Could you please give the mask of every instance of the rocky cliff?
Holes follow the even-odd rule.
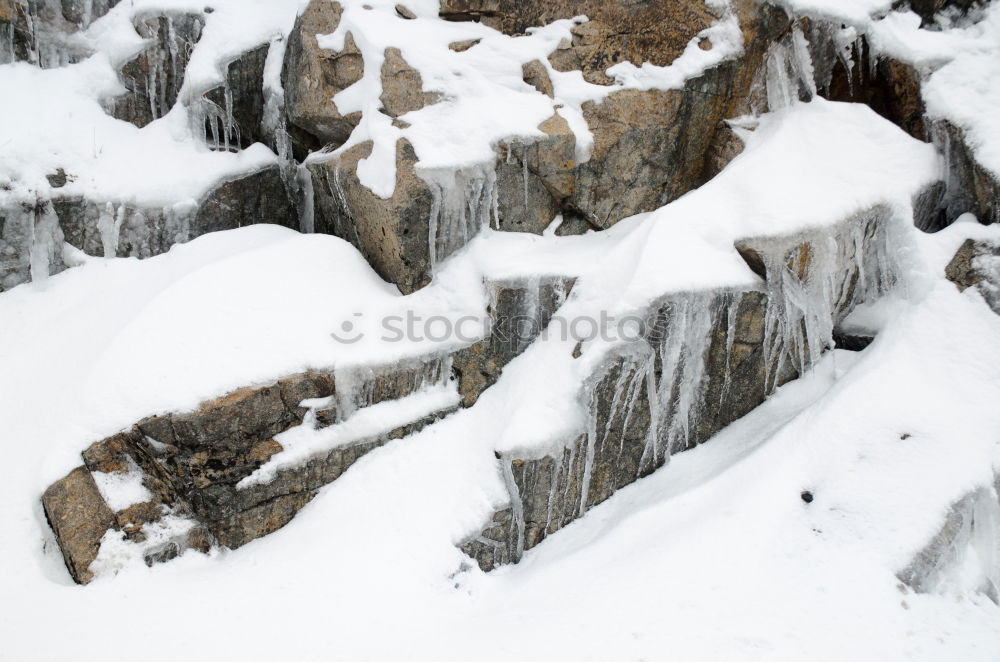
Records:
[[[78,584],[115,570],[122,557],[162,563],[192,550],[234,549],[283,527],[325,487],[374,450],[489,406],[490,389],[547,390],[560,424],[495,436],[495,494],[482,521],[470,522],[453,542],[485,571],[510,563],[618,492],[757,409],[779,387],[809,373],[835,347],[864,348],[874,334],[846,323],[852,313],[902,295],[916,228],[938,231],[969,211],[984,223],[998,221],[999,176],[977,125],[923,92],[950,63],[892,45],[886,26],[902,13],[851,22],[844,16],[749,0],[657,2],[470,0],[393,4],[315,0],[284,8],[237,39],[221,38],[228,9],[176,10],[154,4],[0,1],[0,83],[38,98],[57,94],[79,70],[99,91],[72,89],[67,101],[95,126],[90,146],[65,150],[69,134],[41,160],[19,143],[0,177],[0,290],[42,280],[92,256],[150,258],[205,234],[264,223],[337,237],[352,245],[379,277],[402,293],[387,309],[482,320],[473,336],[399,347],[366,343],[204,401],[194,408],[147,412],[104,439],[79,439],[82,463],[43,492],[42,505],[67,567]],[[946,270],[962,289],[976,287],[996,311],[996,246],[969,240]],[[976,3],[914,3],[919,37],[975,28],[994,16]],[[554,330],[610,310],[638,325],[629,338],[557,337]],[[994,508],[995,492],[981,490],[959,503],[935,547],[946,547],[977,510]],[[899,576],[913,587],[930,587],[941,556],[930,548]],[[847,139],[812,139],[813,132],[843,125],[852,129]],[[756,178],[767,168],[785,179],[767,183]],[[780,145],[787,163],[764,156]],[[177,145],[165,156],[155,150],[168,139]]]

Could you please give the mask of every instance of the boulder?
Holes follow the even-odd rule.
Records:
[[[430,220],[434,197],[429,186],[415,173],[416,155],[409,142],[402,140],[396,146],[396,180],[394,192],[388,199],[380,198],[358,180],[356,170],[358,162],[371,154],[371,143],[360,144],[333,158],[311,160],[307,165],[313,181],[316,231],[336,235],[352,243],[382,278],[397,285],[405,293],[412,292],[429,283],[431,270],[430,239]]]
[[[971,287],[977,288],[985,300],[997,314],[1000,314],[1000,243],[967,239],[960,247],[945,269],[945,276],[957,286],[961,292]]]
[[[620,62],[630,61],[638,66],[645,62],[666,66],[677,57],[696,34],[711,24],[714,17],[703,0],[684,0],[680,2],[657,2],[650,0],[624,3],[606,0],[442,0],[439,15],[450,20],[476,20],[511,35],[525,33],[529,27],[545,25],[557,19],[586,15],[591,20],[574,28],[571,47],[558,50],[550,58],[554,67],[560,71],[582,70],[585,79],[598,85],[612,82],[605,74],[606,69]]]
[[[282,83],[285,94],[285,104],[292,139],[300,151],[308,152],[327,145],[339,146],[344,143],[360,119],[360,113],[342,117],[331,100],[337,93],[361,79],[364,71],[363,59],[351,35],[346,36],[344,49],[338,52],[320,48],[316,36],[333,33],[339,24],[342,11],[340,4],[329,0],[312,0],[297,20],[288,40],[282,74]]]
[[[86,584],[94,577],[89,566],[97,557],[101,541],[105,533],[116,525],[114,514],[103,499],[91,474],[84,466],[75,469],[47,489],[42,497],[42,503],[48,522],[52,528],[70,574],[77,583]]]
[[[944,156],[947,173],[945,179],[946,187],[942,204],[945,224],[952,222],[961,214],[971,212],[983,223],[1000,223],[1000,176],[984,167],[977,159],[973,148],[963,130],[944,120],[934,121],[931,131],[933,141]]]
[[[279,165],[272,165],[253,172],[241,175],[217,185],[210,191],[199,205],[191,221],[189,237],[195,237],[205,233],[263,223],[275,224],[294,229],[300,229],[295,200],[286,188]]]
[[[425,92],[421,75],[404,60],[399,48],[386,48],[384,55],[384,59],[381,71],[382,91],[380,98],[383,111],[391,117],[395,118],[408,112],[418,110],[439,100],[441,95],[431,92]]]

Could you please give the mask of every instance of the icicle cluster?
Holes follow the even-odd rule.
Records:
[[[436,268],[442,261],[469,242],[480,230],[488,226],[498,218],[497,178],[493,165],[478,165],[457,169],[419,169],[418,174],[430,188],[433,198],[429,221],[428,247],[432,269]]]
[[[814,70],[809,51],[809,45],[798,23],[794,23],[791,33],[788,38],[773,43],[768,50],[766,57],[766,90],[769,110],[773,111],[785,108],[800,100],[808,100],[816,95],[816,85],[814,81]]]
[[[203,138],[210,148],[216,151],[238,151],[240,143],[240,131],[233,115],[232,93],[227,82],[224,86],[225,108],[221,107],[210,99],[203,97],[196,99],[189,108],[189,117],[192,131],[198,138]]]
[[[53,267],[61,262],[61,255],[64,237],[59,224],[59,219],[51,201],[40,201],[35,207],[34,220],[30,250],[30,270],[32,282],[43,283],[53,272]]]
[[[338,422],[343,422],[359,410],[386,400],[397,399],[413,393],[425,387],[436,385],[445,385],[451,378],[451,356],[426,361],[421,361],[380,366],[361,366],[341,367],[334,370],[336,389],[335,397],[337,410],[336,417]]]
[[[793,237],[774,242],[762,253],[770,295],[765,324],[765,352],[768,389],[774,388],[777,379],[789,365],[800,375],[806,373],[826,349],[832,347],[834,326],[859,303],[876,299],[890,290],[897,282],[897,268],[890,254],[891,214],[879,206],[843,224],[834,235],[809,239]]]

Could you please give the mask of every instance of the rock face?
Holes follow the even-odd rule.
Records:
[[[573,279],[554,277],[539,277],[519,282],[497,282],[489,284],[490,301],[488,309],[490,320],[490,332],[487,338],[456,352],[453,358],[453,369],[458,377],[463,406],[472,406],[484,390],[496,383],[504,366],[517,356],[542,333],[555,313],[566,299],[575,283]]]
[[[292,140],[300,150],[314,150],[329,144],[342,145],[360,120],[360,114],[342,117],[330,101],[335,94],[361,79],[364,71],[363,59],[351,36],[346,37],[344,49],[339,52],[323,49],[317,44],[316,36],[333,32],[339,24],[342,9],[339,3],[322,0],[313,0],[299,17],[288,39],[282,77],[287,113]]]
[[[896,6],[906,5],[921,17],[922,21],[922,26],[930,25],[934,20],[936,14],[946,9],[952,9],[964,14],[974,7],[981,6],[985,3],[981,0],[910,0],[906,3],[900,2],[896,2]]]
[[[946,225],[963,213],[973,212],[982,223],[993,223],[1000,222],[1000,179],[978,162],[963,131],[946,121],[940,120],[935,122],[932,131],[933,140],[944,156],[947,170],[945,179],[946,187],[942,204],[944,217],[942,225]]]
[[[1000,244],[969,239],[964,242],[947,266],[945,272],[946,277],[957,285],[961,292],[970,287],[976,287],[996,314],[1000,314]]]
[[[607,84],[612,81],[603,73],[614,64],[628,60],[639,66],[645,61],[660,66],[668,65],[681,54],[689,41],[699,32],[710,25],[714,17],[705,3],[697,0],[666,3],[644,0],[625,3],[600,0],[528,0],[443,0],[439,14],[448,20],[481,22],[508,34],[523,34],[530,27],[548,24],[557,19],[586,15],[591,20],[573,29],[572,45],[558,51],[550,58],[556,69],[561,71],[582,70],[585,80],[597,84]]]
[[[371,153],[371,142],[356,146],[336,158],[310,161],[307,166],[313,181],[316,231],[333,234],[350,242],[364,255],[369,263],[382,278],[394,283],[405,293],[413,292],[429,282],[432,265],[430,249],[431,235],[431,213],[434,201],[431,189],[415,172],[416,155],[407,141],[397,143],[396,161],[397,177],[393,195],[387,199],[380,198],[360,182],[356,173],[357,163]]]
[[[203,403],[197,410],[145,418],[129,429],[91,445],[82,455],[85,464],[54,484],[45,493],[42,502],[73,579],[84,584],[93,578],[92,564],[98,559],[102,541],[119,538],[132,554],[149,564],[169,560],[190,548],[205,552],[215,544],[234,548],[281,528],[314,497],[316,490],[339,477],[367,452],[411,433],[451,412],[452,408],[430,410],[408,422],[377,435],[352,440],[254,482],[244,482],[283,448],[274,437],[301,424],[319,428],[346,420],[353,412],[383,401],[405,397],[430,384],[446,384],[450,379],[450,362],[439,357],[390,366],[295,374],[269,385],[242,389]],[[147,496],[137,503],[108,505],[113,492],[103,494],[97,485],[108,475],[142,485]]]
[[[48,521],[54,532],[70,573],[78,583],[88,583],[93,576],[89,569],[92,562],[96,559],[102,536],[115,525],[114,515],[101,496],[90,472],[84,467],[78,467],[47,489],[42,498],[42,502]]]
[[[139,35],[150,42],[149,46],[122,67],[120,78],[128,93],[115,99],[109,112],[115,117],[142,127],[167,114],[176,102],[184,77],[184,73],[194,45],[200,38],[205,21],[200,14],[167,14],[144,17],[136,20],[134,25]]]
[[[359,146],[338,157],[310,166],[316,198],[317,230],[334,233],[354,243],[384,277],[408,292],[425,284],[434,265],[490,221],[498,229],[541,233],[560,212],[568,219],[563,232],[607,228],[623,218],[660,207],[702,183],[720,167],[712,161],[726,119],[747,111],[753,85],[769,46],[790,24],[783,11],[741,2],[739,18],[748,39],[744,55],[691,80],[680,90],[616,90],[600,103],[585,102],[582,112],[595,141],[588,161],[576,161],[576,138],[565,119],[556,114],[540,126],[546,137],[529,142],[512,137],[499,144],[496,164],[484,164],[478,172],[420,173],[413,150],[404,143],[397,149],[397,188],[388,202],[364,190],[354,170],[371,147]],[[714,19],[701,1],[668,6],[658,3],[559,2],[555,3],[456,2],[442,5],[442,16],[457,20],[480,20],[514,33],[540,22],[575,16],[586,10],[592,21],[576,27],[574,43],[552,55],[558,67],[583,67],[584,74],[599,83],[610,83],[602,71],[619,61],[670,63],[694,35]],[[339,21],[339,12],[323,2],[324,8],[309,6],[290,41],[285,73],[296,67],[306,75],[287,83],[298,91],[289,92],[289,116],[293,124],[331,146],[343,142],[354,123],[339,117],[328,98],[359,78],[364,65],[334,65],[341,59],[360,60],[349,45],[339,54],[317,48],[314,34],[332,32]],[[390,48],[383,66],[383,107],[392,117],[437,101],[436,95],[423,92],[419,76]],[[463,219],[445,218],[423,220],[435,207],[436,196],[457,210],[460,201],[478,211]],[[553,93],[544,66],[537,62],[525,65],[525,80],[545,94]],[[497,201],[495,215],[481,209],[488,197]],[[339,67],[352,75],[327,73]],[[334,81],[321,85],[308,82],[320,80]],[[441,185],[450,178],[456,186]]]
[[[262,223],[276,224],[295,229],[300,226],[295,204],[282,178],[279,166],[275,165],[236,178],[215,186],[199,206],[192,220],[190,237],[194,237],[209,232],[229,229]]]
[[[924,105],[920,93],[921,76],[912,66],[891,58],[880,57],[874,58],[866,38],[862,36],[849,48],[849,60],[845,58],[837,43],[836,33],[840,25],[831,25],[819,20],[802,19],[803,31],[808,40],[810,56],[815,67],[816,84],[820,95],[834,101],[863,103],[919,140],[928,141],[930,133],[924,119]]]
[[[830,237],[822,231],[787,237],[746,239],[736,247],[751,268],[763,277],[761,290],[667,294],[645,311],[648,333],[641,339],[607,355],[580,391],[581,404],[590,418],[585,432],[544,456],[527,458],[503,455],[498,460],[510,497],[510,506],[498,510],[480,533],[461,546],[485,570],[520,560],[524,552],[627,485],[661,467],[672,454],[689,449],[757,406],[777,387],[807,370],[833,343],[834,328],[858,303],[878,297],[895,282],[890,254],[889,209],[877,207],[844,221]]]
[[[197,115],[204,115],[206,142],[216,149],[234,149],[245,148],[256,142],[270,143],[272,137],[266,134],[264,127],[265,100],[263,86],[264,70],[270,44],[264,44],[245,53],[226,65],[226,74],[223,85],[207,92],[195,103],[201,105]]]
[[[170,247],[209,232],[232,229],[259,223],[270,223],[298,229],[299,221],[295,204],[285,187],[279,167],[274,165],[219,183],[197,204],[184,203],[166,207],[142,207],[111,201],[95,201],[79,196],[56,193],[52,199],[10,204],[0,208],[0,292],[32,279],[57,273],[63,269],[62,253],[63,241],[91,255],[147,258],[167,251]]]
[[[45,496],[46,509],[74,580],[86,584],[94,574],[87,569],[96,559],[107,530],[122,537],[132,554],[149,564],[169,560],[189,549],[205,551],[215,544],[235,548],[284,526],[326,484],[337,479],[361,457],[388,442],[406,436],[454,411],[454,406],[430,410],[404,424],[318,452],[303,461],[254,478],[254,474],[284,448],[276,437],[298,425],[320,429],[343,422],[365,407],[405,397],[431,385],[445,385],[455,379],[465,407],[474,403],[481,392],[493,384],[504,366],[536,338],[572,288],[572,279],[540,278],[528,282],[490,283],[492,324],[488,338],[447,357],[426,357],[384,366],[364,366],[292,375],[269,385],[245,388],[201,404],[197,410],[149,417],[122,432],[93,444],[83,452],[84,466],[52,486]],[[114,511],[97,490],[80,491],[95,482],[91,475],[130,475],[147,489],[148,499]],[[60,503],[75,499],[86,505],[86,509],[69,510]],[[75,494],[58,500],[48,494]]]
[[[119,0],[9,0],[0,0],[0,64],[23,61],[45,68],[57,67],[83,60],[89,53],[78,44],[68,38],[72,33],[88,27],[92,21],[104,15]]]

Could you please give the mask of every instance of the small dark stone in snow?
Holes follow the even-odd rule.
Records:
[[[800,495],[801,499],[806,503],[810,503],[813,501],[814,497],[811,491],[805,490]]]

